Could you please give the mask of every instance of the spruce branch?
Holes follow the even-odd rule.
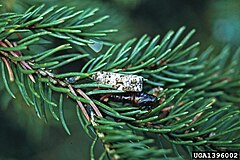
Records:
[[[91,156],[94,157],[93,151],[94,145],[99,138],[102,142],[106,153],[113,159],[145,159],[150,157],[154,159],[164,159],[169,158],[186,159],[180,155],[185,151],[190,158],[192,150],[228,150],[240,148],[239,121],[240,112],[236,107],[239,102],[239,92],[231,88],[239,86],[239,76],[232,73],[239,73],[239,50],[234,56],[227,59],[229,49],[225,48],[221,54],[211,59],[211,48],[198,55],[199,46],[198,42],[189,46],[185,45],[196,30],[192,30],[180,40],[185,27],[180,28],[176,33],[169,31],[160,41],[160,35],[152,39],[146,35],[142,36],[139,40],[132,39],[123,44],[109,46],[106,52],[95,48],[92,44],[105,41],[99,38],[114,30],[99,31],[94,27],[107,17],[88,19],[95,14],[95,10],[90,10],[74,12],[73,8],[64,7],[57,9],[53,7],[43,11],[43,6],[31,8],[23,14],[8,13],[0,15],[1,25],[0,41],[1,71],[5,88],[14,99],[16,97],[8,84],[14,81],[27,105],[33,106],[38,116],[47,119],[47,109],[56,120],[60,120],[66,132],[70,135],[70,130],[65,120],[64,111],[64,101],[70,99],[77,103],[76,112],[79,120],[87,134],[91,137],[96,137],[91,148]],[[97,71],[104,71],[127,74],[136,74],[145,78],[144,91],[157,97],[159,103],[149,110],[142,108],[130,103],[121,103],[113,101],[105,102],[102,97],[107,94],[125,93],[105,84],[100,84],[94,81],[92,77]],[[65,66],[76,61],[81,62],[83,66],[76,72],[60,72]],[[51,38],[62,39],[61,44],[55,46],[49,45],[55,40]],[[34,50],[34,46],[46,44],[40,51]],[[53,94],[57,95],[58,103],[52,98]],[[230,65],[227,65],[228,60]]]
[[[27,35],[35,33],[30,37],[25,37],[28,39],[23,39],[19,42],[23,42],[31,38],[32,39],[35,37],[42,35],[49,35],[58,39],[62,39],[79,46],[83,46],[87,44],[92,44],[96,41],[101,41],[101,37],[105,36],[109,33],[117,31],[113,29],[109,29],[101,30],[96,28],[95,26],[103,21],[109,17],[107,16],[92,19],[93,15],[94,16],[98,9],[90,9],[79,11],[74,11],[74,7],[69,8],[65,7],[60,7],[54,6],[48,9],[44,10],[44,5],[37,7],[32,7],[27,10],[24,14],[8,13],[2,14],[0,16],[3,22],[1,24],[1,38],[6,39],[14,33],[18,33],[20,37],[22,33]]]

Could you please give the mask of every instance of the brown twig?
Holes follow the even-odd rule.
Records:
[[[12,44],[11,42],[6,39],[4,39],[4,42],[0,41],[0,45],[7,48],[9,47],[11,48],[17,46],[17,44],[15,43]],[[28,70],[32,70],[31,66],[25,61],[20,61],[20,65],[25,69]],[[21,52],[17,51],[18,52],[10,51],[9,52],[10,54],[15,57],[20,57],[22,55]],[[28,75],[32,82],[35,83],[36,83],[36,82],[32,74],[30,74]],[[8,53],[7,53],[3,51],[0,52],[5,56],[8,57]]]
[[[80,89],[75,90],[72,85],[69,84],[64,81],[60,80],[61,79],[56,79],[54,74],[47,70],[43,69],[39,69],[34,72],[37,73],[38,73],[43,76],[49,78],[50,83],[52,83],[55,85],[60,85],[64,87],[68,87],[73,95],[77,96],[77,92],[81,96],[87,100],[91,100],[89,104],[92,108],[96,114],[98,116],[103,117],[101,113],[97,107],[89,97]],[[7,58],[10,55],[14,57],[21,57],[22,55],[23,54],[19,51],[0,51],[0,53],[5,57],[1,57],[4,62],[8,70],[10,79],[12,81],[14,81],[14,75],[11,68],[9,61]],[[17,61],[12,60],[10,61],[16,64],[20,64],[23,69],[26,70],[33,70],[31,66],[35,64],[29,61],[23,61],[25,60]],[[13,43],[6,39],[2,40],[0,40],[0,46],[8,48],[16,47],[17,45],[17,43],[13,42]],[[76,101],[78,105],[89,122],[91,119],[82,102],[77,100]],[[28,76],[33,83],[36,83],[33,74],[28,74]]]
[[[12,69],[8,60],[4,57],[2,57],[2,59],[6,66],[9,74],[10,81],[13,82],[14,80],[14,75]]]
[[[82,103],[83,102],[81,102],[77,100],[77,103],[81,109],[83,113],[89,122],[91,121],[91,120],[87,112]],[[72,86],[70,85],[68,85],[69,90],[70,88],[71,93],[75,95],[76,97],[77,95]]]
[[[93,102],[81,89],[77,89],[77,92],[84,98],[91,101],[89,102],[91,103],[89,103],[92,107],[95,112],[96,112],[97,116],[103,117],[101,113],[97,107]]]

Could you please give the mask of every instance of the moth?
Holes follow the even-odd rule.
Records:
[[[108,72],[102,71],[100,71],[93,74],[92,79],[96,81],[101,84],[105,84],[110,85],[115,89],[124,91],[133,92],[141,92],[143,88],[143,84],[144,78],[141,76],[124,74]]]

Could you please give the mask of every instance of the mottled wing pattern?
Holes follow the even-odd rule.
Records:
[[[124,74],[107,72],[103,71],[98,71],[100,72],[96,72],[92,77],[94,80],[101,84],[105,84],[112,85],[113,88],[118,90],[127,91],[137,92],[141,92],[143,88],[143,77],[141,76]]]

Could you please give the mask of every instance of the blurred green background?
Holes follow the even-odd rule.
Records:
[[[8,11],[22,13],[30,6],[45,3],[47,7],[55,5],[64,6],[74,6],[78,9],[92,8],[99,7],[99,15],[110,15],[110,19],[105,24],[109,28],[116,28],[120,31],[109,37],[115,42],[124,42],[130,38],[139,37],[145,33],[153,37],[158,34],[163,35],[171,29],[176,30],[182,26],[186,26],[188,30],[195,28],[197,31],[192,41],[200,41],[203,49],[210,45],[214,45],[218,51],[225,45],[228,44],[234,48],[239,46],[240,42],[240,0],[193,0],[101,0],[65,0],[0,0],[0,4],[4,5],[0,8],[1,14]],[[2,83],[0,79],[0,88],[1,92],[0,101],[0,160],[41,160],[45,159],[52,160],[56,159],[61,160],[89,159],[89,150],[92,140],[83,131],[76,115],[75,108],[75,104],[71,102],[65,104],[65,117],[71,131],[72,135],[68,136],[59,122],[55,121],[50,115],[47,124],[43,119],[39,119],[34,112],[33,108],[26,106],[21,97],[17,95],[17,99],[12,101],[10,97],[3,88]],[[97,144],[96,155],[101,154],[101,144]]]

